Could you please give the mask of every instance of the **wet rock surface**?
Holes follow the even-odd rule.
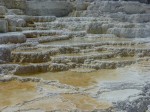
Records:
[[[0,0],[0,26],[0,80],[0,111],[5,112],[14,112],[18,111],[25,112],[39,112],[56,111],[64,112],[68,111],[75,112],[89,111],[100,112],[144,112],[149,110],[150,100],[150,46],[150,7],[147,1],[115,1],[83,0],[64,0],[50,1],[46,0],[40,1],[33,0],[29,1],[23,0],[19,1],[15,0],[10,1],[6,0]],[[38,9],[42,10],[37,15]],[[39,4],[36,6],[35,2]]]

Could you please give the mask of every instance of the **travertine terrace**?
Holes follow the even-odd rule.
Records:
[[[149,0],[118,1],[98,0],[0,0],[0,111],[3,112],[150,112],[150,9]]]

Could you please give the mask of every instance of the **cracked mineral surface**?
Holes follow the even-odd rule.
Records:
[[[150,1],[148,0],[99,0],[0,0],[0,112],[150,112],[150,5]]]

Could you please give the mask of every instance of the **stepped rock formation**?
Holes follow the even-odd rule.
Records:
[[[150,30],[150,0],[64,0],[0,0],[0,112],[45,112],[49,111],[56,112],[123,112],[150,112]]]

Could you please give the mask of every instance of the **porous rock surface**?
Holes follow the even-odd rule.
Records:
[[[149,77],[150,69],[150,9],[149,0],[120,1],[96,0],[10,0],[0,0],[0,86],[1,90],[0,95],[0,111],[5,112],[14,112],[18,111],[25,112],[45,112],[49,111],[72,112],[92,111],[97,112],[145,112],[150,110],[150,75]]]

